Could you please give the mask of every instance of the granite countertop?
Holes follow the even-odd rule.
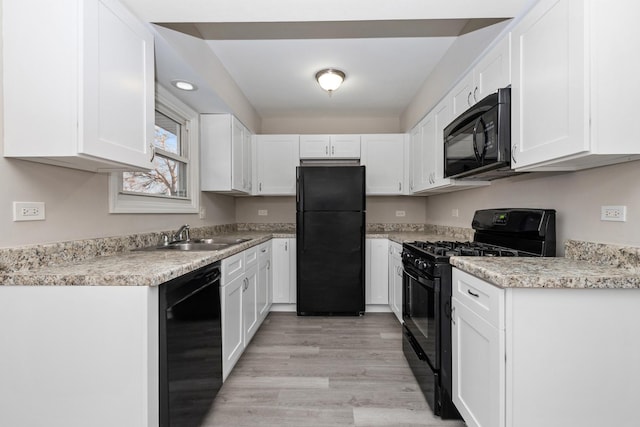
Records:
[[[502,288],[548,288],[593,289],[640,289],[640,275],[636,269],[603,264],[563,257],[545,257],[541,258],[533,257],[512,258],[508,257],[501,258],[487,257],[450,257],[451,265]]]
[[[289,237],[293,234],[286,232],[235,232],[222,234],[226,237],[247,238],[251,240],[221,250],[211,251],[131,250],[59,264],[10,272],[0,272],[0,285],[46,286],[156,286],[194,270],[238,253],[267,241],[274,237]]]
[[[289,223],[277,228],[238,231],[224,226],[196,229],[193,238],[219,236],[251,239],[246,242],[219,251],[140,251],[131,249],[149,246],[158,241],[159,233],[154,233],[2,249],[0,251],[0,285],[49,286],[156,286],[201,267],[223,259],[274,238],[295,238],[295,230]],[[570,240],[565,243],[565,257],[536,258],[451,257],[452,265],[502,288],[617,288],[640,289],[640,248]],[[411,231],[381,228],[366,231],[366,238],[386,238],[397,243],[409,241],[472,240],[472,230],[433,226]]]

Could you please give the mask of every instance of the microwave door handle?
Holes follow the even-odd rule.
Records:
[[[473,147],[474,152],[477,162],[480,163],[482,162],[482,158],[478,150],[477,141],[477,136],[478,126],[481,121],[481,118],[478,118],[475,123],[473,129],[472,133]]]

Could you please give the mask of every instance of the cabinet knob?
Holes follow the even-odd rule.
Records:
[[[517,145],[518,144],[514,144],[512,147],[511,153],[511,157],[514,164],[517,163],[516,157]]]
[[[451,321],[454,326],[456,324],[455,319],[455,311],[456,307],[454,306],[452,306],[451,313]]]
[[[325,146],[325,155],[326,155],[330,154],[328,152],[328,146]]]
[[[262,184],[260,181],[259,186],[259,191],[262,191]]]
[[[331,154],[334,155],[335,153],[335,148],[333,145],[331,148]]]
[[[402,184],[403,183],[399,182],[399,191],[402,191]]]

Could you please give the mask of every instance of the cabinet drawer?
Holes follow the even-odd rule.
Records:
[[[255,265],[257,265],[258,259],[258,246],[254,246],[244,251],[243,253],[245,257],[245,268],[249,268]]]
[[[476,277],[456,268],[452,268],[452,297],[456,299],[463,304],[473,312],[493,326],[499,329],[504,329],[504,290],[488,283]]]
[[[230,257],[223,259],[221,264],[222,272],[221,287],[229,283],[234,279],[238,277],[244,273],[245,267],[245,256],[243,251]]]
[[[402,247],[400,244],[393,242],[389,241],[389,253],[392,257],[399,258],[401,257]]]
[[[260,244],[258,247],[258,256],[259,260],[267,259],[271,257],[271,241]]]

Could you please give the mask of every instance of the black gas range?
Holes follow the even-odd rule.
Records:
[[[555,211],[547,209],[490,209],[476,211],[472,223],[474,231],[474,241],[417,241],[404,243],[402,255],[403,269],[403,351],[422,390],[433,412],[445,419],[460,417],[451,400],[452,387],[451,332],[451,304],[452,284],[449,260],[450,256],[490,256],[494,257],[555,256]]]

